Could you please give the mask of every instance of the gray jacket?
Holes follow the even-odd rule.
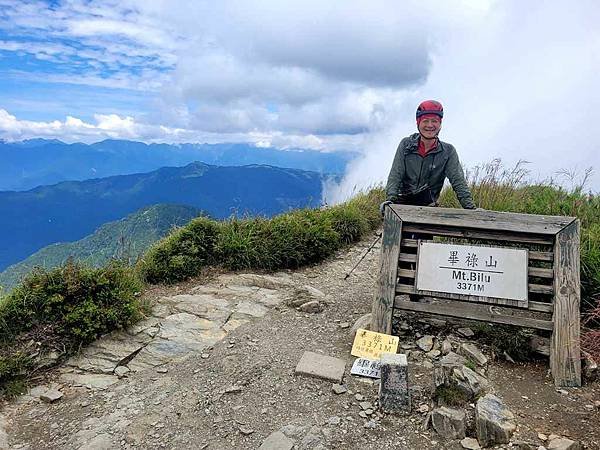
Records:
[[[468,209],[476,208],[469,189],[455,148],[450,144],[438,140],[437,148],[430,150],[424,158],[418,154],[419,134],[416,133],[401,140],[397,150],[388,179],[386,188],[387,200],[394,202],[402,202],[401,195],[410,195],[419,192],[428,187],[431,191],[432,200],[437,202],[446,177],[450,182],[462,207]]]

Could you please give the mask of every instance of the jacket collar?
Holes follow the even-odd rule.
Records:
[[[408,137],[408,139],[404,149],[405,154],[414,153],[418,152],[418,147],[420,135],[419,133],[414,133]],[[440,139],[438,137],[438,142],[436,148],[429,151],[427,154],[431,154],[443,151],[444,148]]]

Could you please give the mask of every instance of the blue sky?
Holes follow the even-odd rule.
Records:
[[[364,156],[346,176],[346,187],[367,185],[385,178],[398,140],[414,131],[414,106],[427,97],[442,100],[446,109],[442,138],[454,144],[467,167],[501,157],[508,165],[528,159],[533,177],[553,177],[561,168],[581,172],[590,166],[600,166],[599,149],[600,127],[587,125],[597,120],[600,103],[597,75],[600,71],[600,6],[594,0],[529,2],[485,0],[330,1],[326,0],[237,0],[184,2],[180,0],[18,1],[0,0],[0,138],[15,140],[37,137],[92,142],[107,138],[135,139],[150,142],[251,142],[279,147],[303,147],[323,150],[348,149],[362,152]]]

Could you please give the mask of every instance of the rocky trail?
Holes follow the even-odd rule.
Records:
[[[347,281],[344,276],[371,243],[372,235],[320,265],[276,274],[219,274],[170,287],[155,287],[145,295],[156,301],[152,316],[130,330],[106,336],[52,373],[46,381],[15,401],[3,405],[0,414],[0,448],[23,449],[260,449],[444,449],[477,448],[476,442],[465,440],[439,424],[442,419],[432,400],[434,365],[445,358],[473,347],[490,357],[486,348],[472,339],[464,325],[412,316],[398,319],[401,351],[408,354],[412,414],[390,415],[378,409],[378,381],[350,375],[353,324],[370,311],[378,269],[379,247],[375,248]],[[523,365],[490,359],[475,368],[473,378],[486,385],[512,413],[516,427],[508,442],[495,448],[581,448],[600,449],[600,388],[596,381],[581,388],[556,389],[548,375],[547,360]],[[346,364],[342,384],[297,374],[295,368],[306,350],[343,360]],[[466,405],[466,435],[475,437],[472,419],[477,404]]]

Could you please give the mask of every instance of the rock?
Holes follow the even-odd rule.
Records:
[[[63,397],[63,393],[55,389],[49,389],[42,393],[39,398],[43,401],[47,403],[53,403],[57,401]]]
[[[78,448],[78,450],[110,450],[115,448],[112,443],[112,437],[106,433],[101,434],[97,435],[83,445]]]
[[[332,390],[335,394],[339,395],[344,393],[348,391],[347,387],[344,385],[335,383],[333,384],[332,385]]]
[[[516,428],[515,418],[513,413],[507,408],[499,398],[492,394],[488,394],[478,400],[476,406],[475,414],[477,438],[480,444],[484,447],[491,446],[497,444],[508,443]]]
[[[117,366],[114,371],[114,374],[121,378],[125,377],[130,371],[130,369],[126,366]]]
[[[363,411],[364,410],[372,409],[372,404],[370,402],[362,401],[364,402],[360,402],[359,405]]]
[[[341,422],[341,421],[340,417],[336,416],[332,416],[327,420],[328,425],[336,426],[340,424]]]
[[[547,441],[548,440],[548,436],[547,435],[542,433],[538,433],[538,435],[537,435],[539,439],[543,441]]]
[[[113,375],[93,374],[87,374],[65,373],[60,376],[61,381],[77,386],[83,386],[92,390],[103,390],[113,384],[118,382],[118,377]]]
[[[168,368],[164,367],[158,367],[156,370],[157,373],[163,374],[168,373]]]
[[[478,365],[483,367],[488,363],[488,359],[474,344],[468,343],[463,343],[459,348],[462,355],[466,357],[475,361]]]
[[[255,432],[254,431],[254,430],[250,428],[243,426],[241,426],[238,428],[240,433],[244,435],[249,435]]]
[[[352,326],[350,330],[350,336],[353,340],[358,329],[363,329],[370,330],[371,322],[371,313],[368,313],[358,318]]]
[[[306,427],[298,426],[290,424],[280,428],[280,432],[282,432],[285,436],[293,438],[294,437],[298,437],[306,431]]]
[[[468,437],[466,437],[460,441],[461,446],[465,449],[474,450],[479,450],[482,448],[481,447],[476,439]]]
[[[349,328],[350,327],[350,323],[348,322],[341,322],[339,325],[340,328],[345,329]]]
[[[598,370],[598,364],[588,352],[582,351],[581,353],[583,357],[582,372],[583,378],[588,382],[592,382],[597,380],[599,371]]]
[[[445,356],[435,365],[433,375],[434,387],[445,386],[453,386],[457,387],[465,393],[469,398],[474,398],[491,390],[491,386],[487,379],[480,375],[463,364],[464,358],[452,352]]]
[[[535,352],[544,356],[550,356],[550,342],[549,338],[544,337],[535,335],[532,335],[530,339],[529,343],[531,350]]]
[[[432,416],[431,418],[433,427],[438,434],[446,439],[461,439],[465,437],[466,425],[466,416],[464,411],[450,408],[443,406],[444,407],[437,408],[432,411]]]
[[[317,313],[321,311],[321,305],[318,301],[314,300],[301,304],[298,308],[299,311],[307,313]]]
[[[321,291],[309,285],[306,285],[299,288],[296,288],[291,298],[287,302],[288,305],[292,307],[298,307],[306,303],[314,301],[318,303],[325,300],[326,295]]]
[[[418,412],[424,414],[428,413],[430,408],[429,407],[427,404],[420,404],[418,408]]]
[[[424,368],[429,369],[433,369],[435,367],[433,363],[430,361],[428,360],[424,360],[422,364]]]
[[[426,354],[427,358],[434,359],[440,356],[441,352],[438,350],[432,350],[428,352]]]
[[[464,337],[469,338],[473,337],[475,333],[474,334],[473,330],[467,327],[462,327],[457,329],[457,333]]]
[[[483,393],[487,393],[491,388],[490,384],[487,379],[467,367],[463,365],[459,368],[455,368],[453,371],[453,378],[455,381],[457,386],[470,396],[473,397],[477,397]]]
[[[535,444],[533,444],[529,442],[521,440],[513,440],[512,442],[511,440],[512,446],[512,447],[517,449],[520,450],[539,450],[540,448],[546,450],[546,448],[542,446],[539,447]]]
[[[95,373],[111,374],[121,361],[128,359],[139,352],[152,338],[149,336],[141,333],[134,336],[126,332],[120,331],[119,330],[102,337],[84,348],[78,354],[67,361],[67,365],[78,368],[82,370]]]
[[[379,404],[384,411],[391,412],[410,412],[411,405],[410,400],[410,392],[408,382],[408,365],[406,355],[402,354],[383,353],[381,357],[381,378],[379,388]]]
[[[364,424],[364,428],[371,429],[373,429],[377,427],[377,422],[373,420],[370,420]]]
[[[567,438],[561,437],[563,438],[557,438],[550,441],[547,447],[548,450],[579,450],[582,448],[580,443],[578,441],[574,441]]]
[[[312,352],[306,351],[302,356],[296,367],[295,372],[296,374],[319,378],[341,383],[345,369],[345,361],[341,359],[327,356]]]
[[[357,401],[359,401],[359,402],[364,400],[364,396],[362,394],[358,393],[356,393],[355,396],[354,396]]]
[[[0,450],[5,450],[9,449],[8,434],[6,431],[6,422],[3,416],[0,415]]]
[[[241,315],[245,315],[250,317],[248,318],[259,318],[265,316],[269,309],[263,305],[250,301],[243,301],[239,302],[234,311],[234,313]]]
[[[441,351],[442,355],[446,355],[450,353],[452,350],[452,346],[451,342],[447,339],[446,339],[442,342],[441,347]]]
[[[424,352],[428,352],[432,350],[434,344],[434,340],[433,336],[429,335],[425,335],[416,341],[416,345]]]

